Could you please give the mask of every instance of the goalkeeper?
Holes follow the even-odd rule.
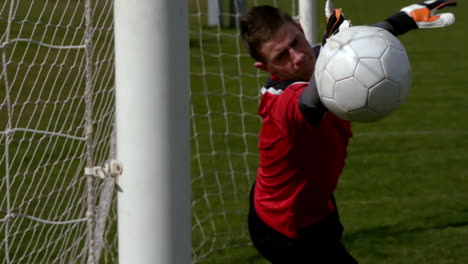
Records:
[[[342,245],[341,238],[343,230],[333,195],[346,160],[348,142],[352,135],[350,122],[338,118],[326,109],[319,100],[313,77],[314,67],[321,45],[310,46],[307,41],[300,26],[285,12],[270,6],[253,7],[240,19],[241,35],[253,59],[255,67],[271,74],[265,86],[261,88],[261,99],[259,107],[259,114],[262,118],[262,124],[259,136],[259,147],[260,159],[257,177],[250,194],[250,209],[248,219],[250,236],[255,247],[265,258],[274,263],[330,263],[345,264],[357,262]],[[395,35],[399,35],[413,29],[443,27],[451,25],[454,21],[454,15],[450,13],[436,15],[435,12],[444,7],[457,5],[455,1],[433,0],[408,6],[386,20],[374,25],[385,29]],[[328,22],[322,45],[326,45],[327,38],[350,25],[339,9],[334,9],[330,1],[327,1],[325,10]]]

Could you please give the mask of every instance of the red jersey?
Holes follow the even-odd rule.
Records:
[[[260,163],[254,193],[254,201],[255,209],[260,218],[271,227],[290,238],[298,238],[298,229],[311,225],[325,218],[336,210],[331,198],[345,163],[348,143],[351,136],[350,122],[338,118],[330,112],[326,112],[318,127],[312,127],[306,120],[299,108],[299,96],[308,83],[304,82],[291,83],[286,89],[262,88],[262,96],[259,108],[259,113],[263,120],[259,138]]]

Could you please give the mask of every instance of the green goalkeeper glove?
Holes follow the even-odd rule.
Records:
[[[404,8],[400,10],[405,13],[413,19],[419,29],[426,28],[434,28],[445,27],[450,25],[454,23],[455,18],[454,14],[450,13],[445,13],[437,15],[436,16],[436,12],[440,9],[451,6],[456,6],[457,2],[456,1],[440,0],[430,0],[420,3],[411,5]]]
[[[350,20],[346,20],[343,13],[342,13],[341,9],[336,9],[333,4],[331,0],[327,0],[325,6],[325,15],[327,19],[327,24],[325,33],[323,35],[322,41],[322,45],[325,45],[327,39],[336,34],[341,30],[351,27],[351,23]]]

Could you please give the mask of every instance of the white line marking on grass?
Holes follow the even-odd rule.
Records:
[[[356,137],[381,137],[402,136],[413,136],[434,135],[467,135],[468,131],[452,130],[412,130],[414,131],[408,130],[410,131],[392,131],[370,132],[359,132],[352,134]]]
[[[380,197],[379,199],[357,200],[359,199],[352,200],[340,199],[338,203],[347,204],[370,205],[374,204],[378,205],[390,203],[418,203],[422,202],[445,201],[450,201],[456,198],[463,199],[465,195],[460,193],[452,193],[450,194],[433,194],[429,196],[421,196],[411,197],[407,196],[401,197],[396,196],[392,197]]]

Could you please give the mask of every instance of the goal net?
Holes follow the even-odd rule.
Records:
[[[240,263],[244,262],[251,246],[247,225],[248,199],[250,189],[255,178],[258,165],[258,133],[261,121],[257,112],[259,100],[259,90],[265,83],[267,75],[255,69],[253,63],[241,40],[235,21],[236,11],[245,9],[245,2],[250,6],[265,4],[279,6],[294,16],[298,15],[298,1],[227,1],[218,7],[222,14],[213,18],[208,12],[207,1],[198,0],[190,2],[191,97],[192,159],[192,245],[194,263],[206,258],[217,264],[225,259]],[[211,21],[211,26],[206,23]]]
[[[106,175],[105,164],[113,158],[112,140],[114,107],[113,71],[113,41],[112,0],[87,1],[81,0],[7,0],[0,2],[0,51],[2,60],[0,74],[0,256],[2,263],[94,263],[99,258],[109,263],[117,263],[116,248],[117,239],[115,229],[116,216],[113,204],[115,200],[114,179]]]
[[[1,54],[0,91],[0,259],[5,263],[118,263],[116,195],[119,188],[109,168],[111,161],[116,157],[114,139],[114,69],[113,0],[5,0],[0,3],[0,50]],[[257,137],[260,121],[257,113],[259,90],[267,76],[256,70],[241,42],[236,24],[237,14],[254,5],[267,4],[279,6],[294,16],[298,16],[298,2],[273,0],[189,0],[190,46],[192,185],[192,263],[217,263],[225,260],[243,262],[247,253],[235,253],[251,248],[246,223],[248,207],[248,194],[255,177],[258,164]]]

